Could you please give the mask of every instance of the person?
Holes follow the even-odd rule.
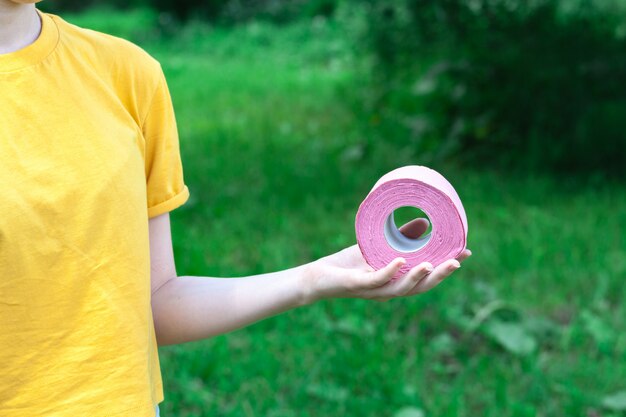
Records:
[[[428,263],[420,264],[398,279],[391,279],[406,260],[399,257],[377,272],[367,265],[356,245],[307,264],[277,272],[238,278],[177,276],[171,241],[169,212],[185,203],[190,194],[183,180],[176,125],[170,96],[160,65],[142,49],[122,39],[77,27],[56,16],[38,11],[35,0],[0,0],[0,257],[0,415],[4,417],[70,416],[111,417],[144,417],[156,415],[163,395],[157,347],[207,338],[233,330],[296,307],[308,305],[327,298],[348,297],[383,300],[422,293],[433,288],[452,273],[472,253],[468,250],[434,268]],[[402,227],[403,234],[414,238],[424,233],[428,225],[427,219],[417,219]]]

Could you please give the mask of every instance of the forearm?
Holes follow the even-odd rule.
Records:
[[[231,331],[299,306],[309,303],[311,299],[304,284],[307,267],[303,266],[279,272],[240,278],[218,278],[183,276],[171,279],[152,294],[152,308],[157,338],[159,345],[173,344],[202,339]]]
[[[396,297],[415,295],[430,290],[460,266],[460,262],[472,254],[467,249],[456,259],[451,259],[434,268],[427,261],[414,267],[401,278],[393,279],[406,261],[398,257],[383,268],[375,271],[367,264],[356,244],[350,247],[306,265],[278,272],[241,278],[177,277],[174,261],[169,230],[169,216],[166,214],[150,219],[150,230],[152,309],[157,339],[160,345],[173,344],[202,339],[231,331],[299,306],[310,304],[317,300],[329,298],[364,298],[384,301]],[[403,233],[413,237],[421,236],[428,226],[428,222],[422,218],[403,226]]]

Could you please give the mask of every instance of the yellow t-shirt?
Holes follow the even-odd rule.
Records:
[[[153,417],[156,404],[164,399],[150,303],[150,271],[148,219],[183,205],[190,194],[184,184],[176,126],[170,96],[159,64],[137,46],[118,38],[76,27],[53,15],[41,14],[43,26],[40,36],[32,45],[13,53],[0,55],[0,417]]]

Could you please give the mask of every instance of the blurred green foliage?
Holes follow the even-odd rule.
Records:
[[[626,173],[626,135],[623,122],[626,110],[626,2],[612,1],[539,0],[529,1],[489,0],[399,0],[370,0],[364,10],[368,24],[363,36],[373,53],[372,88],[365,92],[372,113],[384,115],[388,122],[404,127],[405,136],[441,156],[462,151],[474,161],[528,169],[547,168],[555,170]]]
[[[45,5],[49,10],[71,12],[83,11],[95,7],[103,7],[128,8],[132,9],[150,7],[160,12],[169,14],[174,18],[184,22],[190,19],[203,19],[228,24],[238,23],[255,19],[263,19],[279,23],[317,16],[332,16],[339,0],[105,0],[55,0]]]
[[[622,0],[543,0],[522,1],[500,0],[218,0],[131,0],[127,2],[94,0],[56,0],[43,5],[54,10],[77,10],[92,6],[142,7],[155,22],[154,35],[175,33],[182,27],[176,22],[207,20],[222,27],[249,21],[263,21],[275,23],[332,18],[356,53],[363,80],[357,95],[350,94],[357,113],[369,118],[375,141],[384,141],[399,149],[435,161],[453,157],[472,163],[488,164],[527,170],[546,169],[557,171],[626,174],[626,135],[623,122],[626,112],[626,5]]]

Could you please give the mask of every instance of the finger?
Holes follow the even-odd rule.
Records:
[[[411,292],[411,294],[415,294],[422,293],[428,291],[436,286],[449,276],[460,267],[460,263],[456,259],[452,259],[443,263],[438,266],[424,279],[417,284]]]
[[[424,234],[430,225],[428,219],[424,218],[417,218],[402,226],[399,230],[403,234],[408,238],[415,239],[419,237]]]
[[[459,262],[463,262],[466,259],[472,255],[472,254],[471,250],[467,249],[465,249],[461,254],[456,257],[456,258]]]
[[[388,283],[406,262],[405,258],[396,258],[383,268],[377,271],[372,272],[367,274],[368,279],[365,282],[364,287],[371,289],[380,287]]]
[[[434,270],[432,265],[426,261],[413,268],[405,275],[392,285],[383,288],[389,293],[386,295],[396,297],[408,295],[418,283],[430,274]]]

